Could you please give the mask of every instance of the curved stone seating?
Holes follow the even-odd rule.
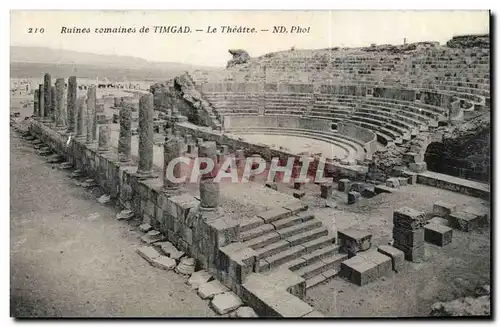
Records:
[[[395,132],[402,136],[407,135],[411,133],[411,129],[406,125],[402,124],[398,121],[383,115],[379,115],[376,113],[357,112],[351,116],[351,119],[362,118],[366,118],[371,120],[375,122],[380,122],[382,126]]]
[[[220,115],[229,115],[238,114],[242,115],[247,114],[258,114],[259,102],[259,94],[243,93],[204,93],[205,98],[215,107]]]
[[[312,99],[312,93],[273,93],[269,92],[264,94],[264,101],[265,113],[273,115],[278,114],[295,115],[299,116],[305,113]]]
[[[350,158],[362,161],[365,157],[363,146],[365,145],[360,141],[334,132],[320,131],[296,128],[266,127],[256,127],[249,129],[245,129],[241,128],[237,129],[231,129],[228,133],[255,134],[260,134],[283,135],[296,136],[305,137],[330,143],[339,147],[349,153],[345,158],[338,158],[341,159],[348,159]]]

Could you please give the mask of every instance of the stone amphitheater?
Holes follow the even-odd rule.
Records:
[[[20,123],[15,116],[12,124],[37,146],[46,145],[44,153],[65,168],[75,169],[71,176],[96,183],[116,204],[119,219],[136,219],[146,233],[139,254],[154,265],[189,275],[188,283],[204,298],[209,298],[217,313],[236,317],[419,316],[443,313],[445,306],[431,304],[456,298],[457,276],[470,282],[459,295],[465,296],[478,283],[489,284],[490,218],[489,199],[490,61],[489,36],[456,36],[445,45],[429,42],[350,49],[290,50],[252,58],[242,50],[230,50],[234,57],[226,69],[215,71],[192,71],[150,87],[150,92],[132,91],[126,96],[108,95],[101,99],[94,86],[78,92],[76,77],[70,77],[66,88],[63,77],[53,86],[49,74],[34,95],[33,115]],[[221,164],[227,158],[234,158],[241,178],[245,157],[262,158],[268,165],[247,183],[217,182],[210,173],[197,183],[173,184],[164,177],[168,162],[182,155],[193,160],[175,172],[179,176],[192,170],[198,156],[214,158]],[[268,179],[272,158],[278,157],[282,166],[292,157],[292,178],[297,179],[304,157],[312,163],[306,171],[312,182],[285,181],[282,173]],[[334,181],[313,180],[319,170]],[[237,59],[244,52],[244,60]],[[167,258],[172,264],[166,268]]]

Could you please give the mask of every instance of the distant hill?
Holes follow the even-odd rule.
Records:
[[[11,77],[20,78],[41,76],[46,72],[50,72],[52,76],[63,76],[76,75],[80,77],[92,78],[97,76],[106,77],[112,79],[138,79],[142,80],[147,79],[168,79],[180,74],[185,71],[190,71],[196,69],[212,70],[218,68],[198,66],[180,63],[160,62],[153,62],[140,58],[128,56],[104,55],[64,50],[58,50],[44,47],[10,46],[10,67]]]

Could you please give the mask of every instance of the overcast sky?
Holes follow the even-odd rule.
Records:
[[[236,11],[50,11],[11,11],[11,45],[43,46],[52,48],[96,53],[133,56],[155,61],[178,62],[213,66],[223,66],[232,56],[226,51],[231,48],[241,48],[247,50],[252,57],[280,50],[286,50],[293,46],[298,49],[313,48],[368,46],[373,43],[380,44],[402,44],[405,37],[407,42],[428,41],[437,41],[443,44],[454,35],[489,33],[489,13],[485,11]],[[140,34],[139,30],[143,25],[151,29],[155,25],[175,25],[190,26],[193,32],[188,34]],[[220,28],[223,25],[255,27],[259,32],[254,34],[236,34],[206,33],[209,26]],[[135,27],[137,32],[133,34],[95,34],[94,29],[102,27]],[[272,28],[279,25],[285,25],[289,30],[293,26],[310,27],[309,33],[299,34],[272,34]],[[60,34],[63,26],[69,28],[91,28],[92,34]],[[28,28],[44,28],[44,33],[28,33]],[[204,32],[193,31],[201,28]],[[266,28],[270,32],[261,32]]]

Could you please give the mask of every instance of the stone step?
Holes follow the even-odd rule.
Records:
[[[280,235],[281,240],[282,239],[287,239],[293,236],[322,226],[322,222],[316,219],[312,219],[308,221],[307,221],[288,227],[275,231]]]
[[[335,244],[332,244],[315,250],[311,252],[307,251],[308,253],[302,256],[302,258],[308,262],[308,264],[322,259],[339,253],[339,246]]]
[[[328,235],[329,231],[323,226],[316,228],[307,231],[290,237],[286,239],[291,245],[292,246],[301,244],[305,244],[311,241]]]
[[[333,268],[334,269],[329,269],[321,273],[306,280],[306,289],[308,289],[321,283],[324,282],[328,281],[330,279],[335,277],[339,274],[340,270]]]
[[[275,242],[277,242],[281,240],[280,236],[275,230],[271,232],[263,235],[249,240],[243,243],[247,246],[255,250],[266,246]]]
[[[321,274],[319,274],[315,276],[306,280],[306,289],[308,289],[321,283],[325,281],[327,279]]]
[[[316,229],[298,235],[291,238],[299,238],[298,236],[309,234],[313,234],[313,237],[309,238],[306,242],[301,244],[306,247],[308,252],[311,252],[324,246],[334,244],[336,239],[336,235],[334,233],[330,232],[323,227]],[[326,230],[326,235],[324,232],[319,235],[313,233],[320,230]],[[286,240],[290,242],[290,238]]]
[[[310,213],[305,212],[286,218],[280,219],[271,223],[275,228],[276,230],[285,228],[293,226],[302,222],[308,221],[314,218],[314,215]]]
[[[298,245],[288,249],[275,254],[265,259],[265,261],[269,264],[269,268],[272,269],[287,262],[300,257],[301,256],[305,253],[306,253],[306,248],[300,245]]]
[[[265,259],[265,258],[275,254],[284,250],[285,250],[290,247],[290,243],[285,240],[280,240],[280,241],[272,243],[268,245],[256,250],[258,254],[260,259]]]
[[[340,270],[340,266],[341,262],[347,259],[347,254],[335,254],[330,256],[326,257],[307,265],[295,271],[299,275],[305,279],[308,279],[330,269],[336,269]]]
[[[274,231],[274,226],[270,224],[265,224],[249,230],[242,233],[240,233],[240,241],[245,242],[251,239],[256,238],[272,231]]]

